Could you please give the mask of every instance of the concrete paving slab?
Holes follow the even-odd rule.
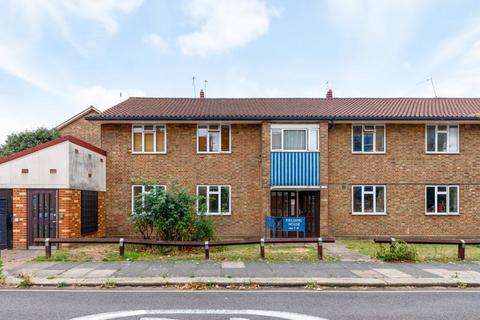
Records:
[[[117,273],[117,269],[96,269],[98,270],[94,270],[86,274],[84,277],[88,279],[89,278],[110,278],[116,271]]]
[[[414,277],[406,273],[393,268],[374,268],[373,270],[385,276],[385,278],[397,278],[410,279],[414,278]]]
[[[245,266],[244,262],[237,261],[235,262],[226,261],[221,263],[221,267],[224,269],[230,269],[245,268]]]
[[[151,263],[141,262],[130,262],[126,263],[123,263],[118,271],[111,276],[118,277],[137,277],[150,267]]]
[[[85,268],[75,267],[70,269],[69,269],[62,273],[61,274],[60,276],[63,278],[82,278],[88,273],[94,270],[93,268]]]

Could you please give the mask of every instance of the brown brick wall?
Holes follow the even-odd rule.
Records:
[[[129,236],[134,235],[133,228],[128,220],[131,213],[131,185],[144,179],[155,180],[168,186],[170,177],[195,194],[197,184],[231,184],[231,215],[214,217],[217,227],[218,235],[232,238],[241,237],[257,237],[262,233],[263,225],[262,220],[266,200],[262,199],[262,178],[261,174],[262,147],[262,126],[258,124],[243,125],[239,124],[232,125],[232,154],[196,154],[196,124],[167,124],[167,154],[151,155],[131,154],[131,126],[128,124],[102,125],[102,148],[108,152],[107,163],[107,191],[106,195],[107,231],[107,236]]]
[[[480,172],[477,167],[480,162],[480,125],[467,124],[460,126],[460,154],[438,155],[425,153],[425,124],[386,124],[386,154],[351,154],[351,124],[336,124],[329,132],[329,225],[332,235],[337,236],[369,237],[379,235],[466,236],[480,236],[480,204],[478,196],[480,192]],[[460,216],[426,216],[424,212],[424,184],[459,184]],[[387,199],[386,206],[387,216],[352,216],[352,184],[385,184]]]
[[[85,117],[98,114],[96,111],[93,110],[84,116],[78,119],[59,130],[61,136],[70,135],[74,136],[84,141],[99,147],[101,146],[101,130],[99,122],[90,121],[86,120]]]
[[[27,229],[28,231],[27,210],[27,189],[13,189],[12,199],[13,209],[13,249],[28,249],[28,236]]]

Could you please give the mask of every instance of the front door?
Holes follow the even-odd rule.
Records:
[[[319,217],[320,191],[298,191],[298,204],[299,216],[305,217],[305,221],[306,237],[319,237],[319,230],[320,222]]]
[[[33,242],[35,238],[56,238],[57,234],[57,190],[46,190],[40,189],[38,190],[28,190],[28,201],[29,223],[28,240],[29,246],[39,245]]]
[[[12,240],[13,236],[12,229],[12,190],[8,189],[0,189],[0,249],[8,249],[12,248]]]

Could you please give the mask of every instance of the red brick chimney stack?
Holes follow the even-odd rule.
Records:
[[[328,89],[326,94],[326,98],[328,99],[332,99],[333,97],[333,91],[332,89]]]
[[[200,98],[205,98],[205,94],[203,89],[201,89],[200,92]]]

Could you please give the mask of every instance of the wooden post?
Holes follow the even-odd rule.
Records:
[[[205,241],[205,259],[207,259],[208,261],[209,257],[209,242],[207,241]]]
[[[262,238],[260,240],[260,251],[261,259],[265,259],[265,240],[266,239]]]
[[[391,240],[390,244],[393,245],[396,241],[396,239],[395,238],[391,238]]]
[[[51,256],[51,245],[50,240],[51,239],[47,238],[45,240],[45,254],[46,258],[50,258]]]
[[[119,253],[120,257],[124,257],[125,253],[125,251],[124,238],[120,238],[119,241]]]
[[[458,246],[458,257],[460,260],[464,260],[465,258],[465,242],[464,240],[460,240],[461,242]]]
[[[319,260],[323,260],[323,240],[320,236],[318,239],[317,246],[317,250],[318,258]]]

